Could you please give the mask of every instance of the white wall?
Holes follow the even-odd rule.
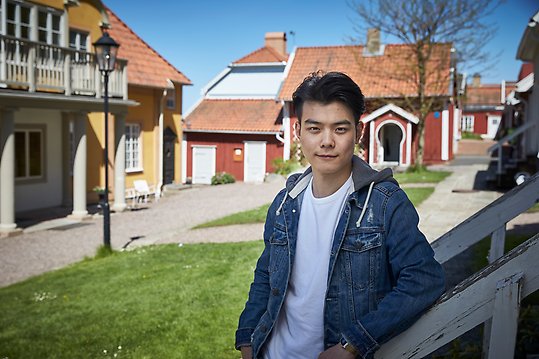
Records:
[[[284,65],[280,66],[263,67],[259,66],[233,68],[230,72],[209,91],[207,95],[208,98],[274,98],[279,90],[283,77]]]
[[[46,125],[45,146],[45,180],[35,183],[28,183],[15,181],[15,212],[62,205],[62,143],[64,140],[62,137],[62,119],[61,112],[56,110],[32,109],[21,109],[15,112],[15,129],[17,125],[30,124]]]

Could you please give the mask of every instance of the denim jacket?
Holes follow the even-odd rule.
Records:
[[[365,358],[372,358],[379,346],[409,327],[444,292],[444,273],[424,235],[418,229],[418,215],[412,204],[393,178],[391,170],[375,171],[362,160],[354,156],[352,174],[354,189],[348,196],[334,235],[330,256],[324,314],[324,349],[339,343],[342,337],[359,350]],[[299,218],[304,190],[313,174],[309,168],[304,174],[291,176],[287,182],[287,186],[277,195],[268,211],[264,231],[265,247],[257,263],[247,302],[240,318],[236,338],[236,348],[252,344],[253,358],[263,357],[263,349],[275,324],[284,301],[294,260]]]

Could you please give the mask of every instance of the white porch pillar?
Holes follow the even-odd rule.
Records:
[[[123,211],[127,208],[125,197],[125,123],[126,113],[115,113],[114,115],[115,119],[114,124],[115,148],[114,175],[114,203],[112,209],[117,212]]]
[[[15,221],[15,146],[14,123],[14,109],[5,109],[0,112],[1,117],[0,130],[0,234],[13,234],[21,232],[17,227]]]
[[[86,131],[87,113],[83,112],[79,112],[74,114],[74,123],[73,144],[75,149],[73,171],[73,211],[70,217],[74,218],[83,219],[89,216],[87,209],[87,192],[86,188],[87,184],[87,140]]]
[[[290,106],[289,102],[283,101],[283,119],[284,137],[283,160],[287,161],[288,160],[290,159],[291,139],[290,128],[290,111],[289,106]]]

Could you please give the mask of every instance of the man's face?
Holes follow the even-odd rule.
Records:
[[[355,125],[353,114],[349,108],[339,102],[333,102],[325,105],[318,102],[308,101],[304,103],[301,123],[296,122],[296,133],[300,140],[302,151],[312,167],[314,174],[334,176],[338,178],[347,178],[351,171],[351,159],[353,155],[355,145],[359,140],[361,133],[360,128],[361,124]]]

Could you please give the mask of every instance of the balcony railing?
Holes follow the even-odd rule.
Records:
[[[97,67],[94,54],[77,50],[39,43],[13,37],[0,35],[0,86],[9,88],[26,90],[30,92],[41,91],[45,92],[62,93],[67,96],[78,95],[101,97],[104,92],[102,77]],[[117,59],[116,68],[109,77],[109,96],[127,99],[127,60]]]

